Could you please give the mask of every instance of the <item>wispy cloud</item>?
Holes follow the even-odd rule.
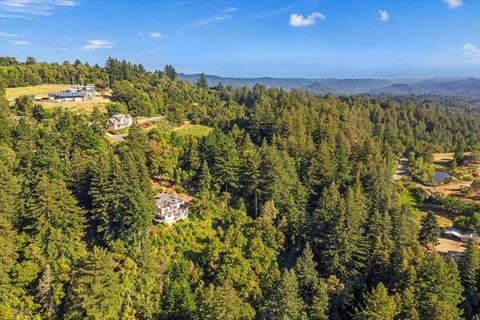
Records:
[[[480,62],[480,47],[475,47],[477,46],[470,44],[472,43],[468,43],[464,45],[463,46],[462,48],[464,56],[467,58],[477,62]]]
[[[447,4],[450,9],[455,9],[460,7],[463,6],[463,1],[461,0],[443,0],[443,2]]]
[[[155,31],[153,32],[151,32],[149,33],[150,37],[155,38],[160,38],[164,36],[159,32]]]
[[[238,8],[231,7],[233,8],[227,8],[222,11],[225,13],[230,13],[237,12],[238,10]]]
[[[143,38],[144,34],[143,32],[139,32],[138,34],[141,38],[142,36]]]
[[[16,38],[21,37],[21,35],[8,33],[4,32],[0,32],[0,37],[6,37],[13,38],[11,37]]]
[[[194,29],[208,25],[212,23],[219,22],[231,19],[233,17],[233,13],[237,12],[239,8],[226,8],[217,14],[212,16],[207,17],[203,19],[198,20],[192,23],[187,29]]]
[[[2,11],[1,18],[6,19],[31,19],[36,18],[40,16],[49,16],[53,14],[54,10],[58,7],[69,7],[74,6],[79,4],[73,0],[0,0],[0,11]]]
[[[390,18],[390,16],[386,10],[384,10],[380,9],[379,11],[378,9],[379,20],[383,22],[387,22]]]
[[[320,19],[321,20],[325,20],[326,18],[322,13],[318,12],[314,12],[306,16],[306,17],[300,14],[294,13],[290,15],[290,19],[289,24],[292,26],[297,27],[301,27],[313,25],[315,24],[316,20]]]
[[[86,45],[82,47],[82,50],[91,51],[98,49],[108,49],[113,47],[113,41],[104,39],[97,39],[93,40],[87,40],[87,44]]]
[[[29,45],[30,43],[30,42],[23,40],[18,40],[10,39],[12,40],[7,40],[10,42],[16,45],[22,45],[20,46]]]
[[[291,6],[288,6],[272,10],[268,11],[261,12],[249,15],[248,18],[251,19],[264,19],[270,17],[275,16],[287,10],[292,8],[293,6],[289,5]]]

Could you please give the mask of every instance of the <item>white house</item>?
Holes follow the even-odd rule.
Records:
[[[186,219],[188,216],[188,208],[187,203],[183,200],[172,194],[162,194],[156,197],[156,202],[157,212],[153,220],[158,223],[172,224],[178,221]]]
[[[107,124],[108,127],[113,129],[115,130],[125,128],[130,126],[134,123],[133,122],[131,115],[127,114],[119,114],[112,116],[109,120]]]

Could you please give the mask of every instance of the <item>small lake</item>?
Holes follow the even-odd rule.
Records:
[[[444,171],[435,170],[435,174],[433,179],[434,183],[438,183],[447,178],[450,177],[450,174]]]

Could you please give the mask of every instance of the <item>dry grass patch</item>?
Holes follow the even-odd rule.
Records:
[[[36,86],[21,87],[11,88],[6,88],[6,96],[7,100],[12,101],[21,96],[28,95],[34,95],[38,98],[44,98],[48,97],[48,92],[55,92],[68,90],[71,85],[59,84],[44,84]]]
[[[70,102],[38,102],[38,104],[41,104],[46,110],[50,110],[55,108],[60,107],[66,110],[76,113],[91,113],[96,105],[102,113],[106,111],[106,104],[110,102],[110,100],[102,98],[96,98],[88,101]]]
[[[448,258],[453,257],[451,258],[457,259],[462,255],[465,250],[465,245],[461,242],[449,239],[443,238],[439,238],[438,240],[439,242],[437,246],[435,246],[434,250],[439,253]]]

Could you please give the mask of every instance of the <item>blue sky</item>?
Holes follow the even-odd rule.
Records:
[[[351,78],[356,77],[372,77],[395,78],[444,76],[480,76],[480,1],[455,0],[404,1],[152,1],[22,0],[0,0],[0,55],[14,56],[21,61],[31,55],[42,61],[57,62],[80,60],[103,65],[108,56],[143,64],[148,70],[162,68],[166,64],[172,64],[178,72],[193,73],[203,72],[225,76],[255,77],[259,76],[320,78],[331,77]]]

